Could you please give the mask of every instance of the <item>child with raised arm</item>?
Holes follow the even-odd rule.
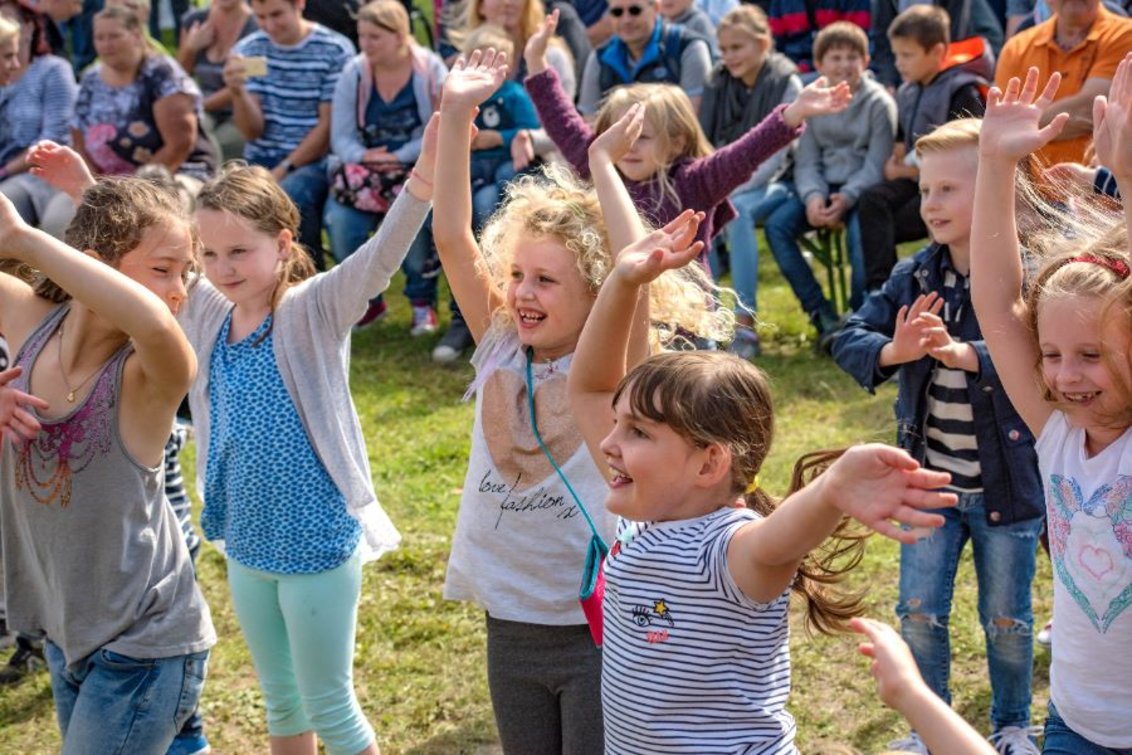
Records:
[[[981,134],[972,226],[972,296],[990,353],[1013,405],[1034,435],[1045,499],[1054,572],[1053,635],[1049,714],[1045,729],[1044,752],[1072,755],[1128,752],[1132,742],[1132,646],[1132,505],[1132,364],[1132,290],[1128,229],[1112,214],[1092,216],[1079,208],[1071,222],[1072,238],[1053,226],[1045,239],[1037,237],[1027,245],[1044,254],[1043,265],[1024,291],[1015,212],[1015,175],[1019,162],[1057,136],[1069,116],[1061,114],[1042,127],[1043,112],[1052,102],[1061,78],[1057,72],[1039,89],[1039,71],[1031,67],[1024,83],[1012,78],[1004,90],[991,89]],[[1100,97],[1094,113],[1096,155],[1123,182],[1132,182],[1132,53],[1119,64],[1107,102]],[[1125,198],[1125,219],[1132,224],[1132,208]]]
[[[814,116],[840,112],[848,106],[851,96],[848,83],[828,88],[822,79],[803,89],[793,102],[776,107],[770,115],[738,139],[714,151],[703,132],[687,95],[676,86],[664,84],[641,84],[619,87],[606,96],[591,127],[578,113],[546,59],[547,44],[554,31],[557,17],[552,12],[542,28],[528,41],[524,54],[529,74],[525,84],[544,127],[570,166],[584,179],[590,176],[587,151],[589,144],[619,119],[634,102],[645,106],[645,118],[641,136],[616,166],[638,208],[654,224],[665,224],[685,209],[701,210],[706,215],[696,237],[707,244],[736,214],[728,198],[731,192],[751,178],[758,166],[800,135],[804,121]]]
[[[0,452],[0,526],[10,625],[22,631],[47,631],[46,653],[64,752],[86,751],[95,743],[115,751],[162,755],[197,703],[215,635],[207,607],[195,583],[189,556],[161,484],[163,451],[176,410],[196,371],[196,359],[174,316],[186,300],[186,280],[197,242],[178,198],[141,179],[111,179],[87,191],[62,243],[24,225],[9,201],[0,198],[0,250],[38,270],[42,277],[35,287],[14,276],[0,274],[0,325],[15,353],[16,376],[9,386],[26,393],[33,384],[40,403],[15,395],[19,409],[0,409],[6,439]]]
[[[830,553],[850,554],[862,547],[861,535],[849,536],[843,530],[845,512],[899,541],[913,541],[918,533],[899,527],[938,527],[943,518],[917,510],[953,503],[953,495],[930,490],[947,483],[948,474],[924,470],[905,452],[879,445],[850,448],[824,473],[778,507],[756,481],[774,432],[768,382],[760,370],[737,356],[710,351],[656,355],[633,367],[641,350],[642,325],[652,319],[646,290],[662,271],[684,267],[695,258],[700,246],[661,245],[637,228],[637,242],[623,249],[601,290],[580,340],[568,387],[577,422],[608,479],[607,509],[628,520],[606,562],[602,699],[606,723],[606,753],[795,753],[793,717],[784,708],[790,685],[788,630],[789,595],[795,590],[806,598],[810,624],[824,632],[840,630],[859,607],[857,596],[839,595],[826,588],[840,574]],[[595,183],[604,180],[614,188],[616,161],[631,148],[632,129],[624,141],[590,151]],[[631,227],[635,217],[627,191],[601,197],[608,224]],[[819,558],[808,555],[834,533],[847,539]],[[814,460],[795,471],[797,489]],[[621,121],[641,119],[636,109]],[[819,464],[837,454],[818,454]]]
[[[477,374],[471,389],[476,403],[470,453],[444,589],[446,598],[472,601],[486,612],[488,682],[502,748],[509,755],[602,752],[603,740],[599,684],[602,660],[577,598],[586,557],[594,532],[610,543],[616,525],[604,506],[604,481],[587,450],[564,394],[574,348],[597,291],[612,265],[608,230],[595,194],[560,173],[521,178],[509,187],[507,199],[485,227],[478,245],[472,233],[468,146],[477,106],[494,92],[506,76],[506,64],[491,52],[458,61],[444,84],[433,230],[440,255],[477,346],[472,362]],[[666,321],[711,338],[724,334],[717,314],[704,312],[704,272],[697,277],[672,280]],[[669,226],[668,236],[694,226],[690,211]]]
[[[979,144],[979,120],[963,119],[944,124],[916,142],[920,209],[934,242],[898,265],[881,290],[870,296],[833,341],[832,353],[836,363],[869,392],[893,377],[899,382],[896,406],[897,443],[927,468],[949,472],[959,505],[942,513],[947,523],[929,537],[901,548],[897,611],[902,632],[929,687],[947,703],[951,701],[949,678],[951,651],[949,628],[956,576],[967,541],[971,543],[978,586],[978,618],[984,631],[991,692],[992,743],[1009,755],[1038,752],[1029,738],[1033,657],[1031,587],[1035,571],[1035,556],[1044,510],[1032,435],[1005,395],[970,302],[970,232]],[[902,752],[927,752],[917,732],[888,746]]]

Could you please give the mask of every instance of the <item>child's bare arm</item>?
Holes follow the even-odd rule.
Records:
[[[850,621],[852,628],[868,638],[859,645],[859,652],[872,659],[871,671],[877,682],[878,693],[882,701],[906,718],[934,755],[995,755],[995,749],[975,730],[926,686],[907,645],[892,627],[880,622],[863,618],[855,618]]]
[[[664,271],[681,267],[697,257],[703,244],[694,240],[702,216],[686,211],[662,228],[643,237],[620,253],[614,269],[603,284],[578,341],[568,378],[569,394],[576,422],[598,467],[607,475],[607,470],[599,446],[612,427],[611,397],[618,384],[626,373],[633,317],[642,291]]]
[[[7,385],[22,373],[22,367],[14,367],[0,372],[0,432],[9,442],[16,443],[34,438],[41,429],[40,423],[28,410],[29,408],[48,409],[49,405],[46,401]]]
[[[1094,103],[1094,143],[1099,164],[1109,168],[1119,186],[1132,186],[1132,51],[1125,56],[1118,66],[1111,85],[1108,97],[1098,97]],[[1130,246],[1132,243],[1132,191],[1122,191],[1122,199]],[[1128,253],[1132,256],[1132,245]]]
[[[29,150],[27,159],[31,166],[30,172],[66,194],[77,204],[81,201],[83,191],[95,184],[95,179],[86,163],[80,154],[66,145],[61,145],[48,140],[37,142]]]
[[[981,131],[971,234],[971,291],[980,326],[1004,387],[1015,408],[1034,434],[1038,435],[1052,412],[1032,374],[1039,355],[1027,325],[1025,304],[1022,297],[1023,274],[1015,215],[1015,172],[1019,161],[1054,138],[1069,117],[1063,113],[1044,127],[1040,127],[1042,111],[1051,102],[1060,81],[1058,72],[1052,75],[1039,96],[1037,68],[1031,68],[1024,84],[1012,78],[1005,91],[991,90]]]
[[[480,252],[472,232],[472,215],[469,142],[478,105],[498,88],[506,76],[506,56],[474,52],[465,60],[460,58],[445,81],[440,109],[441,117],[435,183],[438,188],[433,197],[433,236],[452,290],[473,336],[478,343],[489,324],[491,313],[503,304],[503,295],[479,267]]]
[[[728,565],[737,584],[752,601],[767,602],[781,594],[791,582],[798,567],[807,554],[831,535],[846,514],[875,531],[904,543],[915,543],[922,528],[938,527],[944,522],[941,516],[923,511],[954,505],[956,496],[936,490],[949,482],[949,474],[924,469],[904,451],[880,443],[851,447],[825,472],[801,490],[790,496],[769,516],[746,525],[735,534],[728,548]]]

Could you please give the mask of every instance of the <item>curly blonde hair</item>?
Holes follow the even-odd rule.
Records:
[[[505,200],[484,226],[480,241],[481,252],[480,272],[498,291],[505,291],[509,283],[511,267],[517,245],[528,239],[555,239],[574,255],[578,273],[594,297],[612,269],[614,262],[606,224],[596,193],[565,169],[549,166],[539,176],[524,176],[508,185]],[[701,265],[694,263],[681,269],[667,272],[649,286],[654,348],[673,344],[676,340],[692,336],[720,340],[728,340],[734,330],[734,314],[726,307],[714,306],[718,291]],[[496,326],[514,327],[509,311],[502,307],[492,314]]]

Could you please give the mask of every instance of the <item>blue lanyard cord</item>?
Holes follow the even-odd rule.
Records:
[[[598,532],[594,523],[587,509],[581,502],[580,498],[543,441],[537,425],[532,368],[533,350],[529,348],[526,351],[526,379],[528,394],[528,401],[531,418],[531,426],[537,443],[542,451],[569,492],[588,524],[594,536],[598,541],[603,551],[607,549],[605,542]]]

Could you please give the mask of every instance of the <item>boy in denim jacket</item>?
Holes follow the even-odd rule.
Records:
[[[958,507],[941,511],[947,523],[914,545],[902,545],[898,611],[902,632],[929,687],[950,704],[948,684],[950,657],[948,630],[956,571],[965,542],[971,539],[978,586],[978,615],[986,636],[986,648],[992,692],[992,742],[1002,754],[1021,755],[1039,752],[1029,737],[1032,658],[1031,584],[1035,568],[1035,551],[1042,522],[1043,500],[1032,436],[1008,400],[984,344],[969,294],[970,238],[980,121],[962,118],[943,125],[915,143],[920,165],[921,213],[934,242],[897,266],[881,290],[870,296],[833,343],[833,359],[869,391],[896,374],[900,385],[896,405],[899,444],[927,467],[952,473],[951,489],[960,495]],[[901,752],[927,752],[914,731],[909,738],[889,746]]]

